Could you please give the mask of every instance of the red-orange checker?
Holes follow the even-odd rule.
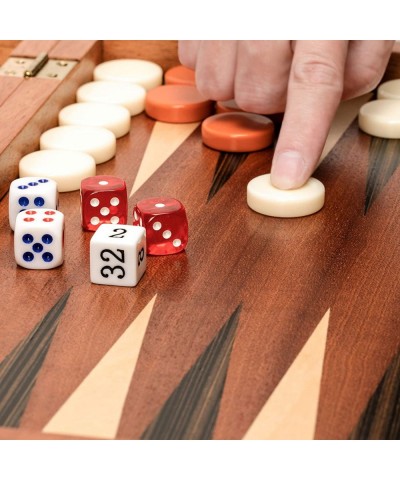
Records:
[[[188,123],[200,121],[212,114],[213,108],[213,102],[203,98],[194,86],[184,85],[163,85],[150,90],[147,94],[145,108],[147,114],[151,117],[157,120],[168,123]]]
[[[173,67],[166,71],[164,76],[164,80],[166,85],[188,85],[195,86],[195,71],[182,65],[177,66]]]
[[[229,152],[248,152],[260,150],[271,145],[274,138],[274,124],[270,119],[258,114],[237,112],[223,113],[214,115],[206,119],[202,124],[202,138],[205,145],[217,150]]]

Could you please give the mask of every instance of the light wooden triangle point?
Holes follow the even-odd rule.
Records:
[[[160,122],[155,123],[136,177],[130,196],[134,194],[154,173],[170,156],[191,134],[199,125],[200,122],[183,124],[176,124]]]
[[[82,382],[45,426],[42,432],[84,436],[99,438],[115,438],[118,428],[125,401],[151,314],[156,300],[156,295],[152,299],[94,368]]]
[[[243,438],[247,440],[266,439],[277,440],[281,439],[292,440],[301,439],[308,440],[313,439],[317,420],[320,386],[322,375],[330,311],[328,310],[269,398]]]
[[[331,125],[323,151],[320,158],[320,163],[326,157],[336,144],[355,118],[356,118],[362,105],[368,102],[372,97],[372,93],[368,93],[362,96],[342,102],[339,106]]]

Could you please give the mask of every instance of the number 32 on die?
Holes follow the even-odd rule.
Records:
[[[90,245],[90,275],[92,283],[120,286],[136,286],[146,270],[146,240],[145,229],[142,227],[126,225],[117,228],[111,224],[102,224],[92,237]]]
[[[103,261],[109,262],[111,258],[107,254],[111,255],[118,261],[123,264],[125,263],[125,252],[121,249],[117,249],[118,254],[109,249],[105,249],[101,251],[100,256]],[[103,277],[108,278],[110,274],[114,274],[114,272],[119,270],[120,274],[116,276],[121,279],[125,277],[125,271],[123,267],[119,265],[112,267],[108,265],[102,268],[100,272]]]

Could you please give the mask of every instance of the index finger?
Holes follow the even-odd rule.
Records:
[[[271,172],[271,181],[275,187],[282,189],[292,189],[301,187],[310,177],[317,165],[332,121],[342,95],[344,72],[348,45],[348,41],[296,41],[289,81],[287,101],[285,114],[279,138],[276,147]]]

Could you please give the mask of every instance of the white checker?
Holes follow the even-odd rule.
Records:
[[[43,177],[26,177],[22,178],[19,178],[11,182],[9,190],[9,221],[11,229],[14,230],[16,217],[22,210],[43,208],[56,210],[58,205],[58,196],[57,183],[51,179]]]
[[[383,83],[379,86],[377,94],[377,98],[380,99],[389,99],[400,100],[400,79],[395,79]]]
[[[105,128],[113,132],[116,138],[120,138],[129,132],[130,128],[130,113],[126,108],[119,105],[102,103],[89,103],[85,102],[72,104],[65,107],[59,112],[59,123],[62,127],[63,125],[86,126],[95,126]]]
[[[84,152],[92,156],[98,165],[109,160],[115,156],[116,148],[116,138],[112,131],[102,127],[88,126],[65,125],[50,129],[42,134],[40,138],[40,149],[43,150],[53,149],[58,150],[70,150]]]
[[[162,84],[163,72],[161,67],[154,62],[138,59],[115,59],[97,65],[94,70],[94,80],[99,81],[110,81],[129,82],[143,86],[147,90],[156,87]]]
[[[273,217],[292,218],[306,216],[314,213],[318,211],[323,207],[325,199],[325,189],[323,184],[318,180],[314,178],[310,178],[305,185],[300,188],[292,190],[282,190],[274,187],[270,181],[270,174],[255,177],[248,183],[247,190],[247,202],[249,207],[256,212]]]
[[[82,85],[77,91],[77,102],[106,103],[121,105],[129,110],[131,116],[139,114],[143,112],[145,108],[146,89],[140,85],[137,85],[132,83],[105,81],[96,81]]]
[[[28,154],[21,159],[19,165],[19,177],[34,176],[38,177],[41,176],[53,179],[57,184],[59,192],[66,192],[80,189],[81,181],[85,178],[96,175],[96,164],[94,159],[87,153],[73,151],[53,150],[42,150]]]
[[[90,279],[92,283],[108,285],[123,286],[136,286],[145,272],[146,266],[146,239],[145,230],[143,227],[128,225],[122,225],[102,224],[94,234],[90,242]]]
[[[16,219],[14,238],[14,251],[16,263],[21,266],[28,269],[42,270],[54,268],[60,266],[64,260],[64,249],[63,245],[64,225],[64,215],[59,211],[52,209],[31,209],[19,213]]]
[[[388,99],[381,99],[366,103],[360,108],[358,120],[360,129],[373,136],[392,139],[400,139],[400,103],[398,100]]]

